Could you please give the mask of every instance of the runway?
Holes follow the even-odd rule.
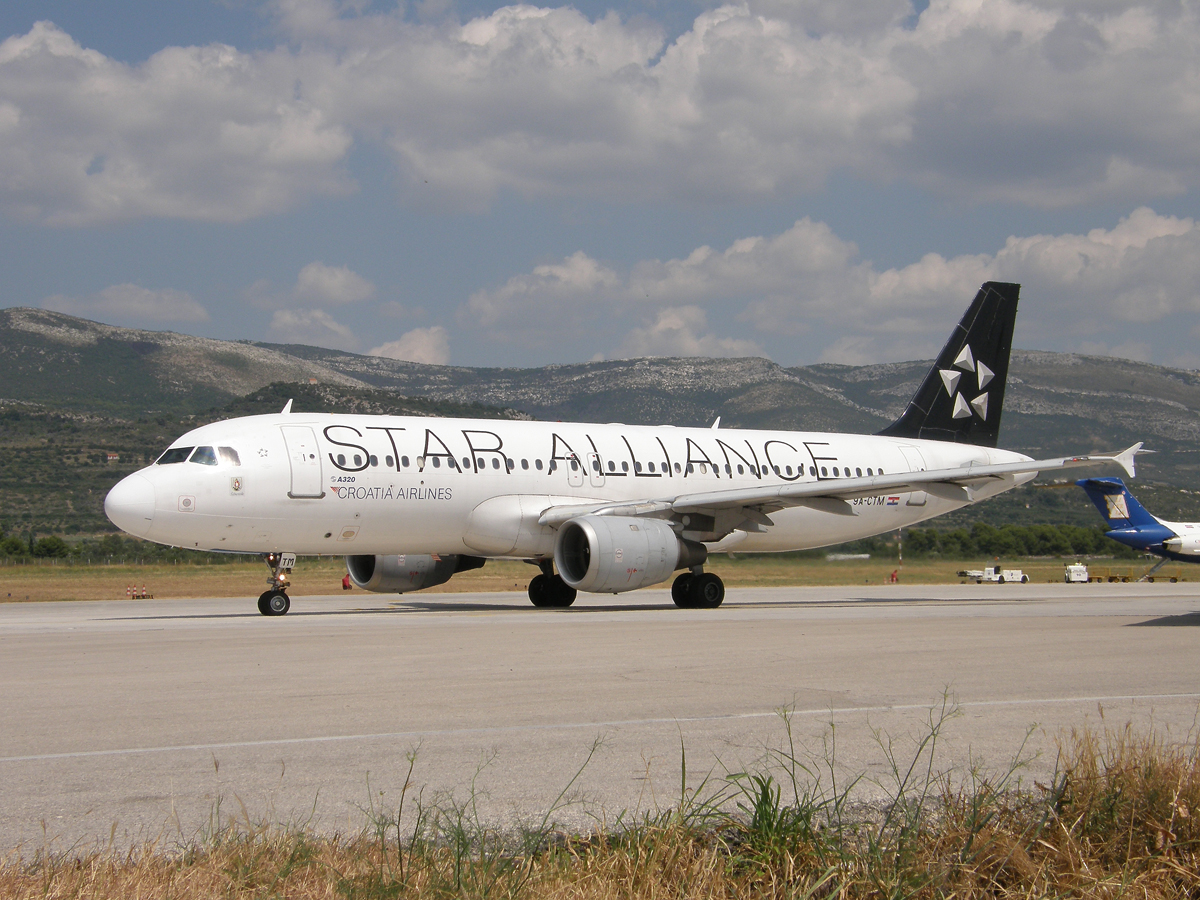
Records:
[[[838,772],[886,775],[881,740],[906,760],[947,695],[960,713],[946,725],[934,768],[961,772],[975,764],[999,772],[1017,754],[1028,731],[1026,782],[1050,776],[1057,734],[1076,725],[1157,727],[1176,740],[1192,735],[1200,706],[1200,590],[1190,583],[1136,585],[997,585],[736,589],[719,610],[678,610],[665,590],[580,600],[569,610],[537,610],[518,594],[365,595],[295,598],[288,617],[261,618],[251,600],[138,601],[0,605],[0,848],[67,847],[158,838],[167,844],[192,840],[217,814],[354,832],[365,823],[363,809],[395,807],[414,752],[413,781],[430,801],[446,790],[465,798],[473,780],[485,815],[500,825],[543,814],[601,742],[569,793],[579,800],[559,816],[575,826],[670,805],[679,799],[682,745],[690,784],[751,765],[786,736],[779,708],[792,708],[792,728],[803,753],[824,759],[833,734]]]

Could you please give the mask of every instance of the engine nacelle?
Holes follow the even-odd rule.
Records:
[[[345,560],[348,572],[353,583],[359,588],[374,592],[403,593],[443,584],[458,572],[482,567],[486,561],[481,557],[453,555],[439,556],[409,554],[388,556],[372,555],[347,556]]]
[[[558,572],[569,586],[586,592],[615,593],[633,590],[665,581],[678,568],[702,564],[708,553],[702,544],[681,540],[667,522],[658,519],[611,516],[583,516],[568,521],[560,529],[555,546],[555,561]]]
[[[1200,555],[1200,535],[1192,534],[1179,535],[1163,541],[1163,545],[1166,550],[1183,555]]]

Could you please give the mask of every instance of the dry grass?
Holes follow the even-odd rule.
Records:
[[[145,588],[158,598],[255,597],[266,588],[267,567],[259,561],[241,561],[212,565],[80,565],[53,564],[0,566],[0,602],[123,599],[129,587]],[[721,575],[729,588],[761,586],[884,584],[893,570],[898,570],[901,584],[955,584],[961,581],[955,573],[962,568],[980,568],[984,562],[966,564],[960,561],[915,560],[898,567],[895,560],[881,559],[836,561],[767,555],[759,556],[714,556],[706,568]],[[483,568],[462,573],[433,590],[451,592],[524,591],[537,569],[522,562],[491,560]],[[292,596],[341,594],[341,579],[346,569],[341,558],[301,558],[293,574]],[[1063,563],[1057,559],[1014,562],[1028,574],[1033,582],[1062,582]],[[1004,592],[1019,597],[1020,585],[1005,585]],[[980,587],[981,596],[990,588]]]
[[[707,796],[685,795],[675,809],[608,831],[578,837],[554,832],[549,819],[519,834],[499,835],[474,819],[470,800],[374,814],[366,828],[354,836],[318,836],[301,828],[226,826],[173,853],[151,845],[127,853],[47,854],[0,864],[0,896],[8,898],[380,898],[630,898],[870,897],[979,898],[1048,896],[1178,898],[1200,896],[1200,745],[1175,745],[1127,730],[1073,733],[1061,742],[1059,776],[1033,790],[1016,790],[1013,769],[991,780],[974,773],[955,779],[930,773],[942,715],[911,761],[888,760],[894,775],[887,802],[857,809],[849,802],[850,790],[821,788],[822,761],[797,760],[789,746],[769,757],[758,771],[726,774]]]

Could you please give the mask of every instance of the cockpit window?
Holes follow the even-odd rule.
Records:
[[[181,463],[187,460],[194,448],[189,446],[168,449],[157,461],[158,465]]]
[[[202,446],[196,448],[189,461],[195,463],[212,466],[217,465],[217,457],[214,449],[210,446]]]
[[[236,466],[240,466],[240,459],[236,450],[231,447],[222,446],[218,448],[221,461],[229,465]]]

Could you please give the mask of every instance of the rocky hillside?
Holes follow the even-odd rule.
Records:
[[[130,419],[195,414],[228,404],[271,383],[320,383],[328,409],[349,408],[367,390],[374,408],[386,407],[390,396],[419,398],[460,408],[467,403],[516,410],[535,418],[707,425],[720,415],[723,426],[875,431],[899,414],[930,363],[921,361],[857,367],[826,365],[786,368],[764,359],[636,359],[519,369],[431,366],[304,346],[227,342],[170,333],[117,328],[39,309],[0,310],[0,401],[24,401],[51,410],[98,412]],[[1002,431],[1003,446],[1041,455],[1121,448],[1141,439],[1158,452],[1141,461],[1147,477],[1183,487],[1200,483],[1200,374],[1122,360],[1066,354],[1013,351]]]

